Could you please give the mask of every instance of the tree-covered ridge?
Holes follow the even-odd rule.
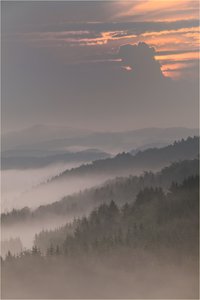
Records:
[[[140,298],[149,298],[150,292],[153,299],[175,299],[184,299],[197,299],[198,291],[199,219],[199,176],[193,176],[186,179],[181,184],[173,183],[166,195],[160,187],[147,187],[140,191],[136,198],[136,201],[119,206],[113,201],[101,205],[91,212],[89,216],[77,220],[68,227],[64,227],[51,232],[43,232],[35,238],[35,244],[32,249],[23,251],[20,255],[14,256],[9,252],[6,258],[2,260],[2,272],[3,294],[10,298],[27,299],[31,296],[36,299],[43,298],[47,299],[56,298],[113,299],[126,297],[127,299]]]
[[[44,244],[47,245],[46,241],[51,242],[46,249],[47,253],[50,246],[54,254],[58,248],[60,253],[71,255],[75,255],[82,252],[86,253],[113,251],[119,247],[123,247],[145,249],[149,249],[156,252],[158,248],[171,248],[178,252],[186,254],[198,256],[198,235],[199,213],[199,176],[192,176],[183,181],[181,184],[173,183],[168,193],[166,195],[160,187],[155,188],[149,187],[145,188],[138,193],[135,203],[125,203],[121,208],[113,201],[101,205],[91,212],[89,216],[75,221],[74,228],[70,234],[66,232],[66,240],[62,239],[62,243],[58,243],[58,239],[51,232],[51,238],[49,241],[49,233],[43,232],[35,237],[35,246],[44,249]]]
[[[73,234],[74,231],[77,225],[77,221],[75,220],[74,219],[73,223],[68,223],[65,225],[53,230],[43,230],[38,234],[35,235],[34,246],[35,244],[36,249],[37,249],[44,254],[56,254],[60,253],[60,245],[62,245],[65,240],[67,235]]]
[[[83,214],[87,214],[93,208],[103,203],[109,202],[113,200],[119,205],[123,205],[124,203],[133,201],[140,190],[146,187],[162,187],[164,191],[167,191],[173,181],[179,183],[181,183],[186,177],[199,174],[199,162],[198,158],[193,160],[186,160],[172,163],[172,164],[164,168],[160,172],[154,173],[150,172],[146,172],[141,176],[118,177],[114,180],[107,181],[104,185],[80,192],[76,194],[65,197],[61,200],[48,205],[41,206],[32,212],[28,207],[20,210],[14,210],[9,213],[5,213],[1,215],[2,225],[11,225],[17,222],[30,221],[36,220],[54,215],[55,216],[68,216],[72,214],[77,217]]]
[[[193,137],[189,137],[184,140],[176,141],[172,144],[168,146],[161,148],[154,148],[140,151],[134,156],[129,153],[124,152],[117,155],[113,158],[110,158],[98,160],[95,161],[90,164],[86,164],[79,167],[64,171],[64,172],[51,179],[50,182],[53,180],[59,180],[62,178],[67,178],[73,176],[82,176],[106,174],[124,175],[134,174],[137,171],[152,170],[156,170],[176,161],[197,158],[199,151],[199,137],[195,136]]]

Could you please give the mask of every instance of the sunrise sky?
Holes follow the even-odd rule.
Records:
[[[63,2],[51,1],[2,2],[2,71],[4,76],[3,87],[3,102],[5,110],[5,130],[45,121],[50,122],[54,116],[56,124],[58,119],[69,124],[79,121],[80,126],[93,126],[95,120],[97,129],[106,130],[110,125],[113,130],[117,127],[117,117],[126,118],[127,123],[121,127],[125,129],[134,127],[157,126],[167,126],[172,123],[176,125],[195,126],[194,122],[185,121],[191,119],[197,103],[197,92],[199,53],[199,1],[193,0],[141,0],[139,1],[67,1]],[[152,57],[160,63],[159,68],[164,76],[168,77],[178,84],[179,94],[174,104],[177,109],[180,104],[183,110],[181,119],[175,121],[176,114],[161,124],[162,117],[157,123],[153,121],[153,114],[145,119],[144,123],[140,122],[141,114],[146,116],[145,109],[145,101],[133,100],[134,97],[141,98],[140,92],[135,90],[132,104],[128,101],[124,108],[120,104],[121,100],[116,100],[117,95],[126,97],[110,90],[120,82],[121,90],[126,90],[126,94],[131,94],[130,76],[124,73],[131,73],[136,86],[137,80],[143,83],[143,73],[141,78],[136,76],[134,72],[137,68],[128,52],[128,59],[121,56],[121,47],[125,45],[134,46],[127,51],[135,51],[135,45],[144,42],[148,47],[151,58],[142,68],[150,67],[149,63]],[[192,91],[196,83],[196,92],[187,96],[191,100],[193,111],[189,107],[186,99],[181,98],[184,94],[184,85],[188,85],[187,90]],[[118,109],[107,115],[101,106],[107,105],[109,113],[114,104]],[[20,115],[24,109],[24,115],[30,112],[35,118]],[[132,108],[132,117],[126,115],[126,107],[128,114]],[[98,113],[101,117],[97,120],[93,115]],[[163,94],[164,90],[160,90],[157,96]],[[154,100],[153,105],[157,105],[158,100]],[[104,121],[105,128],[102,124],[102,113]],[[152,70],[152,77],[156,75]],[[142,63],[146,61],[141,57]],[[170,90],[174,90],[174,85]],[[79,106],[80,111],[76,111]]]

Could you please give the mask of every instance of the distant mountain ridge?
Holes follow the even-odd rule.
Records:
[[[39,168],[44,167],[53,164],[57,163],[88,162],[96,160],[110,157],[110,154],[101,151],[96,149],[87,149],[87,150],[76,152],[71,152],[67,151],[58,153],[51,153],[46,152],[44,153],[40,152],[36,155],[26,152],[22,155],[16,151],[7,151],[2,153],[1,158],[1,166],[3,170],[12,169],[18,169]]]
[[[47,150],[63,150],[74,146],[78,147],[103,149],[104,151],[113,152],[130,151],[130,149],[134,149],[142,147],[148,148],[150,144],[155,147],[163,146],[171,143],[176,140],[190,136],[199,135],[198,129],[180,127],[162,128],[148,128],[132,130],[121,132],[94,132],[82,129],[75,129],[68,127],[55,127],[39,125],[21,131],[4,134],[2,137],[2,150]]]
[[[67,126],[45,125],[38,124],[34,126],[13,132],[9,132],[2,134],[2,151],[9,150],[28,150],[32,149],[32,145],[36,145],[36,147],[33,148],[37,150],[37,146],[38,144],[43,143],[56,138],[56,139],[71,138],[80,137],[88,135],[92,133],[92,131],[84,129],[78,129]]]
[[[114,157],[95,161],[90,164],[80,166],[80,167],[65,171],[49,180],[49,184],[52,180],[66,179],[72,176],[82,176],[97,175],[106,174],[118,176],[133,174],[139,171],[139,172],[151,170],[157,170],[171,163],[179,160],[192,159],[197,158],[199,153],[199,137],[195,136],[196,137],[188,137],[186,140],[176,141],[171,145],[161,148],[154,148],[140,151],[133,156],[131,153],[123,153],[119,154]]]

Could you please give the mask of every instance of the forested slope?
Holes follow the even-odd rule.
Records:
[[[182,184],[173,183],[166,196],[161,188],[144,188],[137,196],[135,202],[120,207],[113,201],[107,204],[102,204],[90,214],[88,218],[82,218],[76,221],[74,229],[70,232],[66,230],[66,237],[58,245],[57,232],[52,239],[51,244],[43,255],[41,254],[42,242],[46,244],[46,236],[43,232],[40,240],[36,236],[35,245],[31,251],[24,251],[18,257],[14,257],[9,254],[2,264],[2,280],[3,286],[2,295],[8,298],[16,298],[27,299],[30,295],[34,298],[112,298],[146,298],[150,296],[154,299],[171,298],[182,299],[198,299],[198,275],[199,191],[199,176],[188,177]]]
[[[107,174],[116,176],[120,176],[132,174],[139,172],[151,170],[157,170],[173,162],[181,160],[192,159],[197,158],[199,151],[199,137],[189,137],[185,140],[177,141],[170,145],[162,148],[156,148],[148,149],[143,151],[139,151],[136,155],[131,155],[131,153],[121,153],[112,158],[97,160],[90,164],[83,165],[77,168],[67,170],[60,174],[52,178],[49,183],[54,180],[66,179],[77,176],[103,175]]]
[[[9,213],[5,213],[1,214],[2,226],[11,225],[15,224],[17,222],[31,222],[35,220],[47,218],[54,216],[79,216],[88,213],[93,208],[103,203],[109,202],[113,199],[118,205],[123,205],[124,203],[133,201],[140,190],[146,187],[161,187],[165,192],[168,189],[173,181],[180,183],[188,176],[197,175],[199,171],[199,162],[198,158],[193,160],[187,160],[174,163],[164,168],[160,172],[154,173],[150,172],[146,172],[141,176],[137,176],[121,177],[111,180],[100,186],[89,189],[76,194],[65,197],[61,200],[48,205],[43,205],[32,211],[28,207],[20,210],[14,210]]]

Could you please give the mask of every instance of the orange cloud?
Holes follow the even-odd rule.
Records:
[[[137,37],[135,34],[127,34],[123,31],[108,31],[102,32],[96,37],[81,37],[81,35],[88,34],[91,32],[87,31],[77,31],[77,33],[73,31],[63,31],[61,32],[46,32],[42,33],[40,32],[36,32],[29,34],[25,34],[23,35],[29,42],[34,43],[41,43],[50,42],[58,44],[59,43],[67,43],[78,44],[81,46],[89,46],[102,45],[106,44],[110,41],[114,41],[127,40],[133,39]]]
[[[199,32],[199,27],[193,27],[189,28],[184,28],[173,30],[166,30],[155,32],[147,32],[140,35],[144,37],[153,36],[160,36],[173,34],[184,33],[191,33],[196,35],[196,32]]]
[[[183,76],[184,72],[188,70],[188,66],[194,66],[196,60],[196,63],[199,59],[199,52],[188,52],[190,53],[170,54],[172,55],[156,56],[155,58],[160,61],[161,65],[161,69],[164,76],[170,77],[176,79],[177,79]]]
[[[189,65],[186,61],[186,63],[181,63],[169,64],[165,64],[161,66],[161,68],[162,72],[165,77],[170,77],[174,79],[178,79],[182,77],[183,77],[184,74],[189,71],[191,72],[190,68],[191,66],[194,67],[194,64],[190,63]]]
[[[199,27],[195,27],[193,28],[184,28],[176,30],[163,31],[159,32],[151,32],[145,33],[140,36],[142,41],[143,41],[155,47],[157,51],[165,50],[180,50],[197,49],[199,46]]]
[[[71,46],[94,47],[101,47],[105,49],[112,49],[114,51],[123,44],[134,44],[138,42],[144,42],[151,46],[155,47],[156,51],[186,51],[186,53],[166,55],[157,55],[155,60],[159,60],[162,64],[162,70],[164,74],[178,74],[178,70],[183,69],[183,65],[180,65],[180,61],[187,63],[190,60],[199,60],[199,52],[194,52],[199,46],[199,27],[195,27],[156,31],[150,31],[135,35],[134,28],[128,27],[128,29],[121,30],[123,26],[118,29],[106,30],[106,26],[101,32],[93,30],[62,31],[58,32],[36,32],[31,34],[29,33],[25,38],[34,45],[54,47],[57,46],[61,47],[67,43]],[[142,21],[172,21],[191,19],[198,19],[199,7],[198,1],[194,0],[139,0],[137,1],[116,1],[113,5],[117,7],[118,6],[119,13],[114,16],[120,23],[123,19],[127,20]],[[159,26],[155,26],[154,30],[159,29]],[[188,48],[193,51],[188,52]],[[186,27],[191,25],[182,25]],[[164,28],[162,25],[160,28]],[[171,61],[173,65],[169,63]]]
[[[191,52],[187,53],[173,54],[161,56],[156,56],[155,58],[160,61],[180,61],[178,60],[184,61],[185,59],[185,61],[193,59],[194,60],[198,60],[199,58],[199,52]]]
[[[135,1],[130,8],[130,2],[125,6],[121,0],[121,6],[122,12],[116,15],[116,18],[131,17],[137,18],[138,20],[142,20],[167,21],[183,20],[189,19],[198,18],[198,1],[190,0],[143,0],[139,1]]]

